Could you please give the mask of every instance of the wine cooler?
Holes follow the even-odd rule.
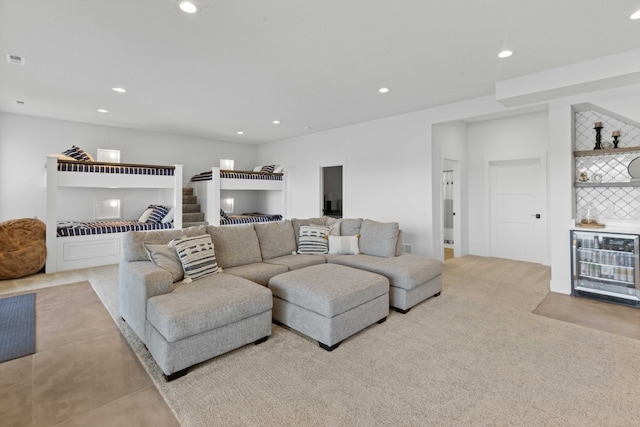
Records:
[[[638,256],[639,244],[639,236],[631,234],[618,234],[603,232],[573,230],[571,234],[572,248],[572,295],[599,299],[633,306],[640,307],[640,292],[638,288],[639,262]]]

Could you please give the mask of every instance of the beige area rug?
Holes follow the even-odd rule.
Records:
[[[420,304],[404,315],[392,312],[386,323],[374,325],[346,340],[333,352],[323,351],[315,342],[274,324],[272,337],[264,344],[247,346],[194,367],[186,376],[167,384],[143,345],[117,314],[117,268],[110,277],[97,279],[93,286],[183,426],[367,426],[486,425],[497,426],[544,425],[567,426],[602,425],[630,426],[640,424],[640,386],[634,374],[640,352],[640,341],[532,314],[548,292],[550,268],[535,264],[467,256],[445,262],[443,295]]]

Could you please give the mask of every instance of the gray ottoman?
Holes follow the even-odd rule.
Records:
[[[377,322],[382,324],[389,312],[389,280],[381,275],[335,264],[322,264],[280,274],[270,278],[268,286],[273,294],[273,319],[316,340],[323,349],[331,351],[338,347],[342,340]]]

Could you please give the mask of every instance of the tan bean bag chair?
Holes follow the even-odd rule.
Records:
[[[11,220],[0,223],[0,279],[14,279],[34,274],[42,270],[46,261],[46,226],[41,220],[35,219],[26,218]]]

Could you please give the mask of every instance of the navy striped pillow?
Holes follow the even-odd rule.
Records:
[[[212,274],[218,273],[220,270],[217,264],[213,245],[210,234],[188,237],[181,239],[175,241],[175,248],[183,268],[185,277],[184,282],[188,283],[196,279]]]
[[[90,155],[80,148],[74,145],[71,148],[63,152],[62,154],[66,155],[76,160],[81,161],[94,161],[92,157]]]
[[[153,210],[152,211],[149,216],[146,222],[149,223],[161,223],[162,219],[166,216],[169,210],[167,207],[159,205],[150,205],[149,208]]]
[[[265,165],[264,167],[263,165],[260,171],[260,172],[269,173],[273,173],[275,168],[275,165]]]
[[[311,225],[307,226],[300,226],[300,235],[298,245],[298,254],[327,254],[329,249],[328,242],[328,237],[331,227],[327,226],[315,226]]]

